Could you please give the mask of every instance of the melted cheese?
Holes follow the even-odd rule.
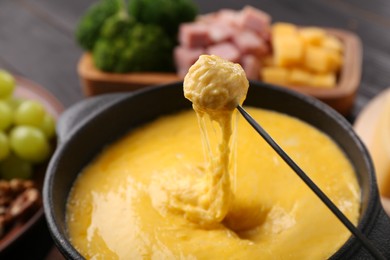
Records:
[[[191,168],[187,166],[166,173],[163,178],[157,176],[153,188],[163,194],[153,204],[159,208],[168,208],[183,213],[186,218],[204,226],[210,226],[218,224],[224,219],[229,209],[232,198],[231,180],[235,176],[230,172],[231,147],[235,142],[234,137],[231,144],[231,140],[235,123],[232,119],[234,109],[242,103],[246,96],[249,85],[246,75],[241,66],[213,55],[201,55],[197,61],[189,70],[184,80],[183,88],[185,97],[193,102],[193,106],[198,118],[205,154],[206,162]],[[207,130],[207,124],[215,123],[217,134],[218,143],[212,144],[209,138],[212,132]]]
[[[172,195],[165,187],[180,194],[178,202],[208,211],[211,202],[208,197],[203,201],[202,195],[209,193],[210,181],[190,182],[202,178],[206,166],[197,119],[192,110],[161,118],[130,133],[104,150],[80,175],[71,191],[68,201],[66,220],[71,242],[87,259],[327,259],[351,236],[349,232],[244,120],[238,121],[235,188],[231,190],[229,207],[223,220],[207,227],[193,219],[185,218],[180,207],[176,210],[166,203]],[[307,124],[285,115],[269,111],[247,108],[248,112],[255,118],[319,186],[346,215],[354,223],[358,222],[360,192],[353,168],[340,149],[325,135]],[[211,143],[221,143],[217,133],[208,135]],[[204,127],[212,127],[209,121]],[[170,182],[168,186],[160,185]],[[220,201],[227,199],[222,196]]]
[[[232,63],[214,55],[201,55],[195,64],[192,65],[184,79],[184,96],[193,102],[194,110],[197,112],[202,111],[210,115],[224,111],[232,111],[244,101],[248,90],[249,84],[244,71],[238,63]]]

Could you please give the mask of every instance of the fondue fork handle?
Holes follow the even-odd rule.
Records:
[[[242,106],[236,107],[243,116],[249,123],[263,138],[275,151],[287,164],[304,182],[318,197],[346,227],[376,259],[386,259],[363,233],[349,220],[327,196],[308,176],[287,154],[259,124],[250,116]]]

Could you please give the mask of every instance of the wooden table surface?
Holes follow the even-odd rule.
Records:
[[[64,106],[68,107],[84,98],[81,89],[76,69],[77,63],[82,53],[74,38],[74,30],[79,18],[89,5],[96,1],[90,0],[11,0],[0,0],[0,68],[6,69],[15,74],[23,76],[36,82],[48,90],[61,101]],[[390,0],[384,0],[279,0],[196,0],[201,14],[214,11],[224,7],[239,9],[248,4],[259,8],[271,14],[274,22],[279,21],[291,22],[302,25],[311,25],[346,29],[355,32],[361,39],[363,46],[363,61],[362,76],[357,97],[350,120],[354,118],[366,103],[382,90],[390,85]]]

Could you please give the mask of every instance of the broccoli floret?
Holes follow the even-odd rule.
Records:
[[[129,10],[129,14],[135,18],[138,22],[149,24],[155,24],[163,27],[170,37],[176,38],[176,37],[180,23],[186,22],[193,21],[197,13],[197,8],[194,3],[190,0],[131,0],[128,6]]]
[[[100,0],[99,2],[91,6],[87,11],[81,18],[76,28],[75,36],[77,41],[82,48],[89,51],[93,49],[94,45],[100,34],[100,31],[106,19],[114,14],[118,12],[122,4],[122,0]]]
[[[129,58],[131,71],[173,71],[174,67],[172,56],[173,44],[168,35],[164,32],[162,28],[156,25],[146,24],[137,24],[131,31],[129,36],[130,44],[124,54]]]
[[[76,31],[76,37],[79,43],[83,48],[92,52],[95,66],[103,71],[120,73],[134,71],[174,71],[174,67],[172,53],[179,24],[183,22],[192,21],[195,17],[197,11],[193,3],[189,0],[131,0],[128,10],[125,5],[126,1],[122,0],[101,0],[98,4],[91,7],[81,20]],[[130,9],[130,15],[127,13]]]
[[[104,71],[113,72],[126,72],[127,65],[122,52],[125,50],[128,44],[128,40],[127,40],[130,30],[134,25],[133,21],[127,15],[122,12],[120,12],[106,19],[106,20],[101,30],[100,36],[99,36],[93,49],[93,57],[95,65],[100,69]]]
[[[133,19],[119,15],[115,15],[107,20],[102,29],[102,32],[93,50],[93,55],[95,66],[104,71],[122,73],[132,71],[164,71],[173,70],[172,51],[173,45],[170,39],[162,29],[156,25],[150,25],[135,23]]]

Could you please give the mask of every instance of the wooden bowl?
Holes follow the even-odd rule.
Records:
[[[350,113],[360,81],[361,74],[362,50],[360,39],[354,33],[339,29],[329,28],[325,28],[328,34],[335,36],[343,42],[344,46],[344,62],[338,78],[337,85],[331,89],[323,89],[307,86],[286,86],[286,87],[305,94],[313,96],[328,104],[342,114],[347,115]],[[81,81],[83,91],[86,96],[92,96],[106,93],[131,91],[148,86],[169,83],[183,79],[174,73],[126,73],[122,74],[102,72],[94,66],[92,57],[89,53],[85,53],[81,58],[78,64],[78,71]]]
[[[30,258],[41,259],[47,252],[52,245],[52,242],[46,225],[42,206],[41,206],[27,218],[18,220],[14,223],[0,239],[0,259],[23,259]],[[42,103],[50,114],[57,119],[64,109],[63,105],[50,93],[42,87],[31,81],[20,77],[16,77],[16,83],[15,96],[20,98],[27,99],[36,100]],[[39,190],[42,191],[43,181],[46,168],[47,165],[41,165],[35,168],[34,177],[34,181]]]
[[[339,29],[329,28],[325,28],[327,33],[336,37],[341,40],[344,45],[344,58],[342,67],[338,77],[337,84],[334,88],[324,89],[308,86],[285,86],[296,91],[313,96],[329,105],[339,112],[344,115],[348,115],[351,111],[360,82],[361,77],[362,57],[362,49],[361,42],[357,35],[351,32]]]
[[[81,82],[83,91],[86,96],[93,96],[101,94],[116,92],[124,92],[136,90],[144,87],[177,81],[182,79],[174,73],[160,73],[156,72],[134,73],[112,73],[104,72],[95,67],[91,53],[85,53],[81,58],[78,65],[78,72]]]

